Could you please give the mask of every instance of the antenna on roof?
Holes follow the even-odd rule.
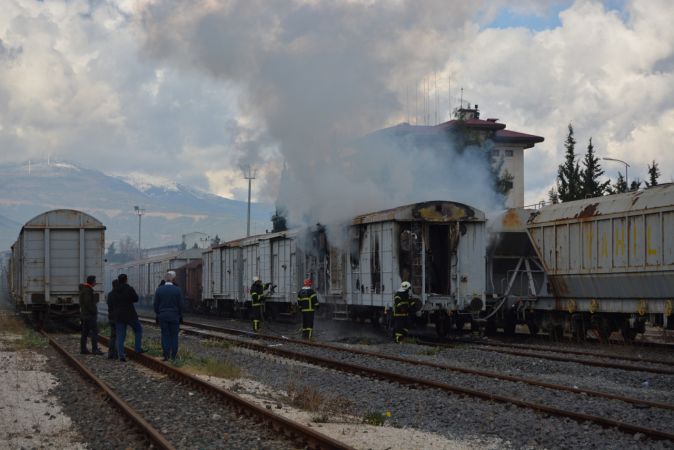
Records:
[[[459,108],[463,108],[463,88],[461,88],[460,104]]]
[[[419,90],[418,81],[415,85],[415,125],[418,125],[418,93]]]
[[[434,72],[435,94],[435,123],[437,126],[438,122],[438,99],[437,80],[437,72]]]
[[[448,72],[448,120],[451,120],[451,72]]]
[[[409,86],[406,86],[406,98],[405,105],[407,122],[408,124],[410,123],[409,104]]]

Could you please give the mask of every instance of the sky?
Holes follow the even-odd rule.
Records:
[[[349,166],[348,142],[371,131],[410,120],[415,124],[414,94],[430,84],[432,122],[448,120],[460,97],[479,106],[483,117],[496,117],[512,130],[543,136],[546,141],[525,152],[525,205],[545,199],[562,161],[568,124],[574,127],[578,153],[583,154],[591,137],[597,155],[624,160],[630,164],[629,178],[647,178],[647,164],[656,159],[662,172],[661,182],[671,182],[674,175],[674,55],[674,10],[670,0],[548,1],[347,0],[340,2],[313,0],[192,0],[89,0],[50,1],[4,0],[0,20],[0,163],[52,158],[72,162],[111,174],[141,173],[180,182],[230,198],[245,199],[248,191],[241,169],[251,164],[256,170],[253,200],[271,202],[284,195],[298,220],[305,214],[329,215],[323,200],[344,191],[337,203],[370,207],[388,201],[421,200],[444,192],[433,190],[391,193],[390,189],[416,189],[419,163],[401,155],[389,158],[376,151],[357,170]],[[445,195],[451,199],[476,198],[475,188],[454,186]],[[384,169],[396,183],[383,185],[368,174]],[[605,160],[601,165],[612,178],[625,167]],[[291,184],[278,185],[284,167]]]

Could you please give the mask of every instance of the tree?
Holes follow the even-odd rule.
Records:
[[[558,204],[559,202],[559,195],[557,190],[554,186],[548,192],[548,199],[551,204]]]
[[[604,195],[607,187],[610,183],[610,180],[602,182],[599,179],[604,173],[599,163],[599,159],[595,156],[593,143],[590,137],[586,153],[583,162],[584,169],[580,175],[581,176],[582,190],[582,198],[597,197]]]
[[[136,259],[138,258],[138,245],[131,237],[127,236],[125,238],[119,241],[119,246],[120,248],[119,253],[122,260],[124,260],[120,262],[124,262]]]
[[[211,242],[211,246],[215,246],[219,245],[220,241],[220,239],[218,235],[216,234],[215,238],[213,238]]]
[[[582,187],[582,183],[579,164],[576,161],[574,132],[571,123],[568,126],[568,134],[565,142],[566,154],[564,164],[560,165],[558,171],[558,192],[559,198],[562,202],[575,200],[583,198]]]
[[[658,185],[658,179],[661,174],[657,163],[654,159],[651,164],[653,165],[648,165],[648,171],[650,182],[649,181],[645,181],[646,187],[650,187]]]
[[[638,179],[634,180],[630,183],[630,191],[636,191],[640,188],[642,181]]]
[[[618,177],[615,183],[609,188],[609,192],[612,194],[616,194],[623,193],[627,192],[627,185],[626,181],[621,172],[619,172]]]

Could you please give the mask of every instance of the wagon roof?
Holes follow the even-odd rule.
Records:
[[[435,222],[440,223],[462,221],[485,221],[485,215],[482,211],[461,203],[446,201],[429,201],[427,202],[416,203],[382,211],[361,215],[354,218],[352,222],[354,225],[390,221],[412,221]]]
[[[42,213],[27,222],[22,229],[69,228],[106,229],[106,227],[99,220],[88,214],[81,211],[70,209],[57,209]]]
[[[559,221],[585,219],[601,216],[647,210],[674,206],[674,183],[669,183],[637,191],[567,202],[542,208],[538,213],[533,215],[530,223],[534,225]]]

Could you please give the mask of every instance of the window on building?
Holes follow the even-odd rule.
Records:
[[[505,156],[508,157],[513,157],[513,150],[505,150]]]
[[[492,156],[494,157],[498,157],[500,153],[501,152],[497,149],[493,149],[492,152]]]

